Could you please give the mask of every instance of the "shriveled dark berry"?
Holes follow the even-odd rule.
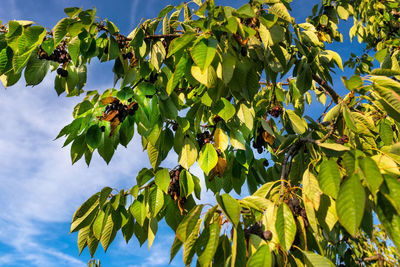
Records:
[[[264,166],[267,167],[269,166],[269,164],[268,160],[264,160],[263,163]]]
[[[68,71],[62,68],[58,68],[57,70],[57,74],[61,76],[62,77],[67,77],[68,75]]]
[[[268,230],[267,230],[263,232],[263,237],[266,241],[270,241],[272,238],[272,232]]]
[[[178,124],[175,123],[175,125],[174,123],[172,127],[173,131],[177,131],[178,127]]]
[[[269,109],[269,113],[272,117],[276,118],[278,117],[282,114],[283,108],[280,106],[274,106],[270,111]]]
[[[125,54],[126,56],[126,58],[131,59],[133,56],[132,52],[129,52]]]
[[[131,103],[133,99],[131,97],[130,99],[129,97],[128,102]]]
[[[257,151],[259,154],[263,153],[263,149],[264,148],[260,147],[258,149],[257,147]]]
[[[220,116],[216,115],[213,119],[214,123],[216,124],[222,120],[222,118]]]
[[[396,131],[396,125],[394,124],[391,126],[393,131]]]
[[[102,132],[105,132],[105,126],[101,126],[101,128],[100,128]]]

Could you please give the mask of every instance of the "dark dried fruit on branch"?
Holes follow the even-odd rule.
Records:
[[[179,179],[180,174],[183,169],[183,167],[179,165],[179,166],[173,169],[169,172],[170,176],[170,183],[168,189],[168,195],[178,204],[178,208],[180,209],[181,214],[183,214],[183,208],[185,204],[186,200],[186,198],[181,196],[180,188]]]
[[[300,206],[300,202],[298,198],[296,197],[293,198],[288,200],[287,203],[293,214],[296,216],[300,215],[301,208]]]
[[[58,68],[57,70],[57,74],[61,76],[62,77],[67,77],[68,75],[68,71],[62,68]]]
[[[134,102],[129,104],[130,105],[125,105],[119,100],[113,97],[109,97],[102,100],[102,104],[109,103],[105,108],[104,112],[101,118],[102,120],[109,121],[111,125],[110,137],[111,136],[112,136],[115,130],[118,126],[119,124],[123,122],[128,115],[134,115],[136,111],[138,108],[138,103]]]
[[[272,234],[269,230],[263,231],[263,229],[261,221],[259,221],[254,224],[244,229],[244,231],[245,239],[248,240],[249,239],[251,234],[257,235],[258,236],[263,239],[268,241],[272,239]]]
[[[272,232],[268,230],[267,230],[263,232],[263,237],[266,241],[270,241],[272,238]]]
[[[105,126],[101,126],[101,128],[100,128],[102,132],[105,132]]]
[[[268,160],[264,160],[263,163],[264,166],[267,167],[269,166],[269,164]]]
[[[272,117],[276,118],[280,116],[281,115],[283,110],[282,106],[274,106],[270,111],[269,109],[269,113]]]
[[[218,115],[216,115],[213,119],[213,120],[216,125],[218,122],[222,121],[222,118]]]
[[[205,132],[197,134],[196,137],[196,139],[198,143],[200,150],[205,144],[210,142],[212,137],[211,136],[209,132],[210,131],[205,131]]]
[[[176,123],[174,123],[172,127],[173,131],[177,131],[178,127],[178,124]]]
[[[127,47],[129,44],[129,40],[128,42],[127,37],[119,33],[118,32],[115,36],[115,38],[117,42],[120,49]]]

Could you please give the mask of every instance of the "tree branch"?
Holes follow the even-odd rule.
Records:
[[[322,78],[315,74],[312,75],[314,81],[316,82],[327,91],[330,96],[335,103],[336,104],[338,104],[341,99],[341,98],[327,82],[322,79]]]
[[[182,34],[163,34],[161,35],[148,35],[143,38],[146,39],[153,39],[168,38],[176,38],[182,36]]]

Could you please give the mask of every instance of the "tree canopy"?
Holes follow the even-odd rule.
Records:
[[[151,247],[157,232],[158,223],[163,219],[177,234],[171,248],[171,261],[183,246],[183,264],[203,266],[301,266],[367,265],[392,266],[399,261],[400,235],[400,64],[400,3],[395,0],[323,0],[312,8],[305,22],[298,23],[291,17],[290,0],[252,0],[237,9],[227,6],[216,6],[213,0],[194,0],[177,6],[166,5],[154,19],[145,20],[127,35],[122,34],[113,22],[96,17],[96,9],[65,8],[66,16],[50,30],[31,21],[13,20],[0,25],[0,79],[5,87],[14,85],[23,75],[28,87],[41,83],[49,71],[56,71],[54,87],[58,95],[73,96],[86,95],[73,111],[74,120],[62,129],[56,138],[65,138],[65,146],[70,145],[72,164],[84,158],[88,166],[95,151],[109,164],[119,145],[128,146],[134,135],[140,135],[143,148],[147,153],[152,168],[144,168],[137,174],[136,185],[116,192],[110,187],[103,188],[79,207],[73,216],[70,231],[77,232],[79,253],[87,247],[93,258],[100,242],[105,252],[120,230],[127,243],[134,235],[142,245],[146,242]],[[114,88],[85,91],[87,67],[92,60],[113,61]],[[345,62],[337,52],[325,48],[327,44],[344,40],[337,24],[350,19],[355,21],[348,34],[366,47],[361,55],[352,54]],[[341,78],[348,93],[340,96],[332,79],[336,71],[350,67],[355,75]],[[201,190],[210,190],[215,193],[216,205],[201,202]],[[160,167],[170,152],[179,156],[176,166]],[[204,177],[196,177],[190,169],[196,161],[204,173]],[[324,106],[322,114],[314,114],[316,104]],[[89,265],[100,265],[99,261],[92,259]]]

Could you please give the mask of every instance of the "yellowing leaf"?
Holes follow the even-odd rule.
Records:
[[[216,148],[221,150],[221,152],[225,151],[227,148],[229,144],[229,139],[226,133],[219,127],[216,128],[214,135],[214,139]]]

